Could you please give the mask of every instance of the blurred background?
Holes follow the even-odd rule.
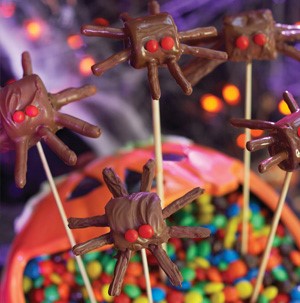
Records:
[[[143,16],[147,14],[147,1],[135,0],[88,1],[80,0],[41,0],[17,1],[1,0],[0,5],[0,41],[1,87],[22,77],[21,53],[26,50],[31,54],[34,72],[40,76],[49,92],[55,93],[69,87],[76,87],[86,84],[95,84],[99,92],[92,97],[67,106],[61,110],[101,127],[102,133],[100,139],[88,139],[77,135],[65,129],[58,132],[58,136],[81,157],[78,166],[82,165],[89,159],[100,157],[114,153],[122,148],[150,142],[152,130],[151,98],[150,97],[146,70],[135,70],[126,63],[120,64],[100,77],[93,76],[89,67],[123,49],[123,41],[93,37],[85,37],[80,34],[80,27],[84,24],[108,25],[117,28],[121,28],[120,13],[127,12],[133,17]],[[233,128],[229,123],[230,117],[244,117],[245,85],[245,63],[226,62],[218,67],[194,86],[194,90],[191,96],[185,96],[166,68],[159,68],[159,77],[163,94],[160,101],[162,132],[164,136],[183,136],[199,144],[211,147],[233,157],[243,159],[243,130]],[[180,32],[197,27],[215,26],[221,32],[224,16],[250,10],[263,9],[271,9],[276,23],[295,24],[300,22],[300,0],[224,0],[220,1],[202,0],[160,0],[161,11],[171,13]],[[290,58],[279,54],[275,61],[253,61],[253,104],[252,115],[254,119],[276,121],[289,113],[282,102],[282,93],[288,89],[300,103],[300,63]],[[11,152],[0,155],[1,168],[0,209],[0,263],[3,264],[10,242],[14,235],[13,221],[21,213],[27,200],[39,191],[39,185],[46,179],[35,147],[29,150],[27,184],[23,190],[15,188],[13,175],[15,153]],[[45,151],[51,170],[55,176],[66,174],[77,167],[66,167],[45,145]],[[289,196],[292,205],[298,212],[300,207],[298,172],[295,172]],[[282,183],[284,172],[276,169],[261,176],[279,191]],[[267,151],[263,150],[252,154],[252,167],[256,172],[258,163],[267,157]],[[194,58],[183,55],[179,65],[183,66]],[[252,132],[253,137],[261,136],[263,133]],[[300,49],[300,43],[295,47]]]

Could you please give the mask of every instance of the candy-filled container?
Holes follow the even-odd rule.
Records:
[[[162,278],[156,260],[152,254],[148,254],[153,301],[162,303],[213,302],[246,302],[251,295],[266,242],[278,197],[274,190],[252,172],[250,181],[251,187],[249,230],[249,253],[243,257],[240,253],[241,212],[243,177],[243,165],[239,161],[214,150],[190,143],[168,143],[163,144],[165,207],[195,187],[201,187],[206,191],[191,203],[168,218],[167,223],[172,226],[200,226],[210,229],[211,235],[205,239],[185,239],[171,238],[166,246],[167,255],[178,267],[183,278],[181,287],[173,286],[169,281]],[[87,295],[60,218],[51,194],[44,194],[34,207],[32,213],[23,229],[14,240],[2,281],[2,294],[3,302],[17,303],[54,302],[58,303],[71,302],[89,302]],[[144,164],[153,157],[153,147],[149,146],[122,152],[112,156],[93,161],[83,169],[72,173],[59,182],[58,190],[68,217],[92,217],[104,214],[104,207],[111,198],[111,194],[105,185],[102,175],[103,168],[112,167],[125,185],[129,193],[137,192],[140,186],[141,175]],[[273,245],[258,302],[298,302],[300,295],[300,239],[299,235],[300,223],[291,209],[285,205]],[[83,255],[83,260],[98,302],[135,303],[148,303],[140,253],[133,253],[124,278],[121,294],[114,297],[108,296],[108,289],[111,282],[116,261],[114,249],[110,245]],[[109,227],[90,227],[73,231],[76,243],[81,243],[109,232]],[[152,191],[157,190],[153,181]]]

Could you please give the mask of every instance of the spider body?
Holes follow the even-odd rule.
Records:
[[[266,130],[270,132],[269,136],[264,137],[247,142],[246,146],[249,151],[256,151],[267,147],[270,157],[262,161],[259,165],[258,169],[262,173],[277,165],[282,169],[289,172],[296,170],[300,167],[300,110],[298,104],[290,93],[286,91],[283,95],[283,99],[287,104],[292,114],[286,116],[275,123],[274,122],[258,120],[236,119],[232,119],[231,122],[234,126],[240,127],[244,127],[252,129],[257,129]]]
[[[21,188],[26,185],[27,157],[28,149],[39,142],[42,139],[66,164],[71,165],[76,164],[77,158],[76,154],[65,145],[55,134],[61,128],[66,127],[78,133],[86,136],[95,138],[100,136],[100,129],[97,127],[75,117],[58,112],[60,108],[68,103],[76,101],[94,94],[97,90],[94,86],[88,85],[78,88],[69,88],[55,94],[49,93],[39,76],[32,74],[31,58],[28,52],[22,53],[22,63],[24,74],[23,78],[4,87],[0,91],[0,152],[5,152],[12,149],[16,150],[15,177],[16,185]]]

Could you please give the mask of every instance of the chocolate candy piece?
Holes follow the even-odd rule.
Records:
[[[154,176],[154,172],[155,168],[153,160],[149,160],[144,167],[142,177],[140,192],[131,194],[128,193],[124,185],[112,169],[106,168],[103,172],[104,180],[113,197],[105,207],[105,214],[103,215],[90,218],[69,218],[69,228],[79,228],[93,226],[110,226],[110,232],[99,237],[74,246],[72,251],[77,255],[84,254],[96,248],[109,244],[114,244],[115,248],[119,251],[117,257],[118,260],[114,272],[114,277],[109,289],[109,295],[120,295],[123,280],[132,252],[145,248],[149,249],[156,258],[161,268],[163,269],[173,285],[180,285],[182,281],[182,276],[177,266],[171,261],[162,247],[162,243],[166,242],[171,238],[207,238],[210,234],[209,229],[200,227],[173,226],[168,228],[164,220],[186,205],[190,203],[204,191],[199,188],[195,188],[170,204],[162,210],[161,205],[161,201],[156,193],[149,193]],[[149,228],[149,225],[152,231],[150,234],[142,232],[143,227]]]
[[[234,126],[241,127],[246,127],[252,129],[270,130],[270,134],[269,136],[247,142],[246,146],[249,151],[256,151],[268,147],[268,150],[271,157],[261,162],[258,168],[261,173],[265,172],[273,166],[277,165],[282,169],[290,172],[299,168],[300,160],[300,112],[299,107],[292,95],[286,91],[283,95],[284,100],[287,104],[292,114],[286,116],[275,123],[274,122],[257,120],[237,119],[232,119],[231,122]]]
[[[159,99],[161,94],[158,76],[158,66],[167,66],[170,72],[178,84],[186,94],[192,94],[192,86],[185,78],[177,62],[180,58],[182,54],[186,54],[209,59],[214,59],[227,60],[227,54],[223,52],[208,49],[201,47],[189,46],[183,43],[193,40],[200,40],[204,38],[218,35],[214,27],[202,28],[198,28],[179,33],[172,17],[166,13],[159,13],[159,7],[156,1],[150,1],[150,7],[151,15],[141,18],[132,18],[125,14],[120,15],[125,26],[121,29],[98,26],[88,25],[82,26],[82,34],[89,36],[97,36],[125,40],[125,49],[103,61],[92,66],[93,73],[98,76],[122,62],[129,60],[130,64],[135,68],[147,68],[151,94],[153,99]]]
[[[275,44],[275,23],[271,11],[267,10],[258,10],[239,14],[232,16],[225,17],[224,22],[224,33],[225,47],[229,60],[234,61],[268,60],[271,60],[275,58],[277,54]]]
[[[15,178],[16,185],[21,188],[25,186],[26,182],[27,160],[27,150],[42,139],[66,164],[72,165],[76,164],[77,156],[60,140],[54,135],[58,130],[65,127],[83,135],[91,137],[97,137],[101,134],[99,128],[72,116],[58,112],[61,107],[71,102],[76,101],[94,94],[96,90],[95,86],[89,85],[79,88],[70,88],[55,94],[48,93],[42,81],[38,75],[32,74],[32,68],[29,53],[25,52],[22,55],[22,64],[24,72],[24,77],[20,80],[14,82],[4,87],[0,90],[0,152],[16,149]]]

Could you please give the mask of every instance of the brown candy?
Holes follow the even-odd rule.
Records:
[[[0,130],[0,152],[16,149],[15,178],[16,185],[21,188],[25,186],[26,182],[27,160],[27,152],[29,148],[33,146],[42,139],[66,164],[72,165],[76,164],[77,158],[76,154],[71,150],[59,139],[54,135],[59,129],[66,127],[80,134],[87,136],[97,138],[100,134],[99,128],[72,116],[57,112],[61,107],[71,102],[76,101],[94,94],[96,90],[95,86],[89,85],[79,88],[70,88],[55,94],[48,93],[42,81],[38,75],[32,74],[32,68],[29,53],[25,52],[22,55],[22,64],[24,72],[24,77],[20,80],[14,82],[4,87],[0,90],[0,119],[1,123]]]
[[[182,54],[186,54],[209,59],[216,59],[227,60],[227,54],[223,52],[200,47],[190,46],[184,43],[193,40],[200,40],[207,37],[217,36],[216,29],[212,27],[204,28],[198,28],[179,33],[172,17],[166,13],[159,13],[159,7],[156,1],[150,1],[149,5],[150,9],[151,15],[141,18],[132,18],[126,14],[120,15],[125,26],[121,29],[89,25],[82,26],[82,34],[89,36],[97,36],[125,40],[125,49],[103,61],[92,66],[93,73],[98,76],[102,75],[104,72],[125,61],[129,61],[134,68],[147,68],[151,94],[153,99],[159,99],[161,94],[158,76],[158,67],[166,65],[174,78],[178,84],[186,94],[192,94],[192,87],[183,74],[180,67],[177,62],[180,58]]]
[[[241,127],[246,127],[252,129],[268,130],[271,134],[265,137],[247,142],[246,146],[249,151],[256,151],[267,147],[271,157],[265,160],[260,163],[258,169],[262,173],[277,165],[283,170],[291,172],[299,168],[300,162],[300,112],[299,107],[292,95],[286,91],[283,95],[284,100],[287,104],[292,114],[286,116],[275,123],[274,122],[257,120],[237,119],[232,119],[231,122],[234,126]]]
[[[140,192],[131,194],[128,193],[124,185],[112,169],[106,168],[103,172],[104,181],[114,197],[105,205],[105,215],[88,218],[69,218],[69,228],[79,228],[91,226],[110,226],[110,232],[99,237],[74,246],[73,251],[76,255],[83,254],[106,244],[113,244],[118,251],[117,259],[118,259],[114,272],[114,277],[109,289],[109,295],[116,295],[120,294],[122,283],[131,255],[132,251],[137,251],[143,248],[148,249],[156,258],[159,265],[165,272],[173,285],[180,285],[182,281],[182,276],[177,266],[171,261],[162,247],[162,244],[167,242],[171,237],[186,238],[206,238],[210,235],[210,231],[206,228],[198,227],[184,227],[176,226],[168,227],[165,222],[165,219],[198,197],[204,191],[199,188],[195,188],[183,196],[173,202],[163,209],[161,207],[161,201],[156,193],[149,193],[154,176],[154,160],[149,160],[144,167],[142,177]],[[145,226],[147,229],[146,233],[142,231]],[[151,230],[150,235],[147,231]]]

